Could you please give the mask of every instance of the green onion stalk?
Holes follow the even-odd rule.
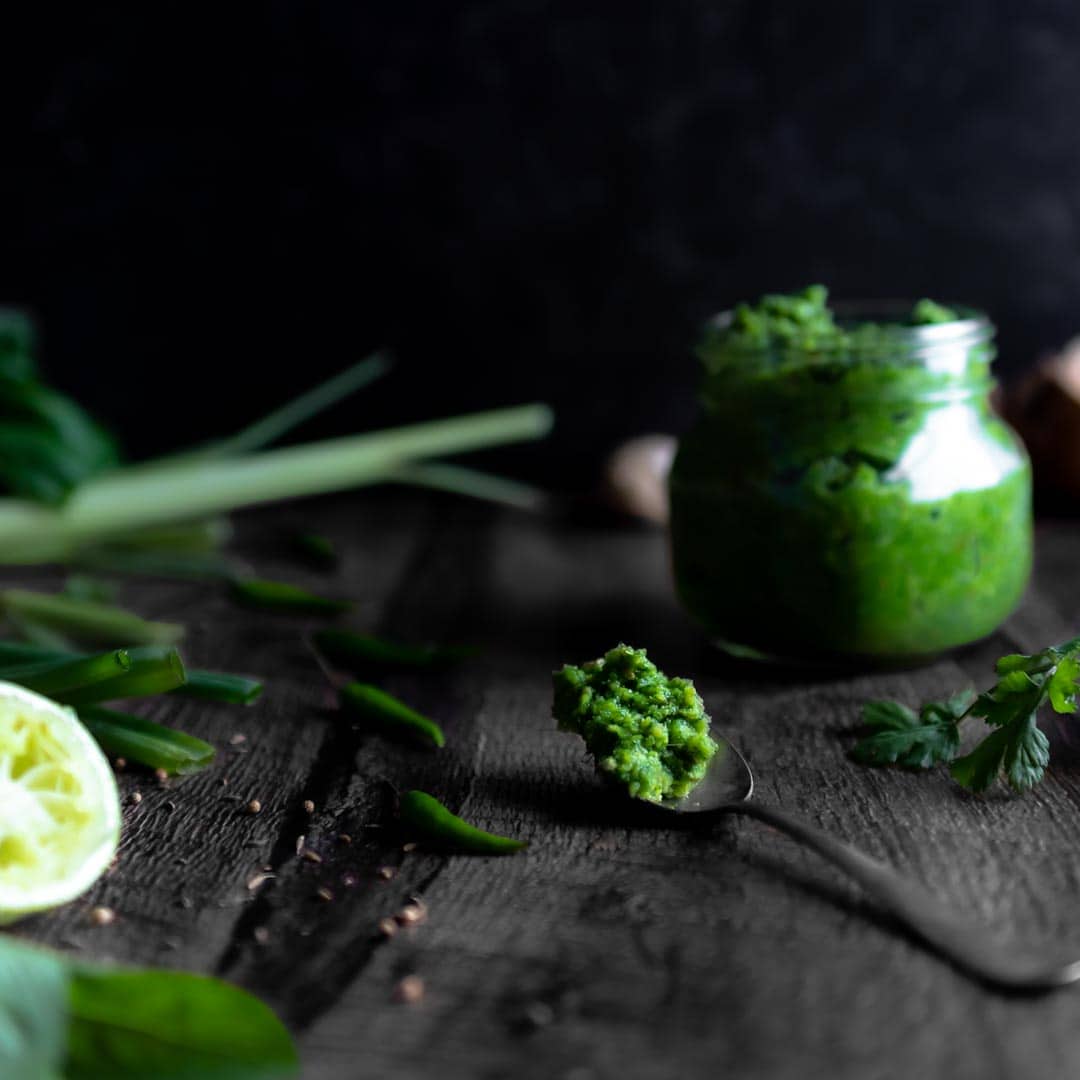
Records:
[[[552,426],[552,413],[545,405],[527,405],[278,449],[221,457],[211,454],[190,454],[99,474],[86,480],[58,507],[16,498],[0,498],[0,563],[27,564],[70,561],[86,546],[104,543],[137,530],[216,515],[275,500],[320,494],[395,479],[403,470],[432,458],[543,437]]]

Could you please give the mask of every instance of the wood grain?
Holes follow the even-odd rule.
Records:
[[[595,778],[577,740],[557,732],[550,718],[550,669],[597,654],[620,639],[645,647],[669,671],[691,676],[756,771],[759,797],[795,812],[904,869],[997,934],[1054,941],[1080,956],[1074,911],[1080,880],[1075,831],[1080,802],[1078,753],[1055,731],[1055,762],[1044,785],[1022,800],[1002,791],[972,798],[938,772],[922,775],[857,767],[846,758],[862,701],[879,695],[917,702],[990,676],[995,656],[1069,637],[1080,624],[1079,527],[1052,523],[1040,529],[1036,579],[1022,608],[995,637],[915,671],[852,675],[776,672],[724,662],[710,652],[673,602],[662,535],[613,523],[527,518],[450,499],[374,494],[248,515],[237,546],[259,573],[356,599],[352,624],[407,639],[475,643],[480,655],[448,671],[387,676],[382,685],[440,721],[448,737],[444,751],[425,751],[361,730],[339,712],[304,637],[318,622],[238,610],[211,586],[129,582],[124,596],[144,614],[187,621],[191,661],[268,676],[264,701],[248,709],[180,701],[155,703],[151,716],[216,742],[220,760],[204,774],[165,786],[127,771],[121,785],[144,796],[126,808],[124,841],[117,867],[85,899],[20,925],[17,932],[93,956],[214,971],[263,995],[299,1033],[308,1077],[562,1078],[580,1080],[634,1077],[833,1078],[852,1080],[900,1077],[1065,1078],[1080,1070],[1077,992],[1013,998],[976,985],[921,949],[838,875],[779,834],[746,820],[701,831],[635,827]],[[482,827],[530,840],[528,853],[506,859],[407,852],[393,813],[397,791],[422,787]],[[318,575],[289,560],[284,537],[298,526],[332,535],[346,554],[336,575]],[[427,920],[386,939],[377,926],[415,896],[427,906]],[[425,980],[420,1004],[395,1004],[394,987],[408,973]],[[119,913],[113,926],[91,928],[87,912],[103,902]],[[18,575],[24,585],[57,584],[55,575]],[[257,816],[243,810],[252,797],[264,806]]]

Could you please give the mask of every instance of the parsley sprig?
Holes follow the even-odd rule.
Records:
[[[898,764],[912,769],[947,763],[954,779],[965,788],[977,792],[985,791],[999,776],[1018,792],[1025,792],[1041,781],[1049,761],[1049,742],[1035,721],[1039,709],[1048,702],[1054,711],[1061,714],[1077,712],[1077,681],[1080,677],[1080,637],[1031,655],[1015,654],[1000,658],[996,665],[998,683],[978,696],[967,690],[944,701],[925,704],[918,713],[901,704],[887,701],[871,702],[864,706],[863,717],[868,734],[853,748],[852,757],[867,765]],[[992,730],[967,755],[959,756],[960,724],[968,717],[981,717]]]

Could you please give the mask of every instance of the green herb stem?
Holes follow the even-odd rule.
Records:
[[[109,693],[102,688],[112,686],[130,673],[133,665],[128,650],[115,650],[95,656],[32,661],[13,664],[0,668],[0,678],[9,682],[16,683],[59,702],[71,704],[73,699],[106,700]]]
[[[254,703],[262,693],[264,686],[262,682],[254,678],[222,672],[187,669],[187,682],[171,691],[177,695],[199,699],[246,706]]]
[[[402,483],[449,492],[532,512],[543,511],[550,503],[550,496],[542,490],[518,481],[458,465],[439,462],[421,462],[400,467],[391,474],[390,479]]]
[[[299,614],[330,615],[341,614],[351,609],[353,605],[350,601],[321,596],[288,583],[258,579],[245,579],[232,582],[230,591],[233,599],[246,606],[266,610]]]
[[[263,689],[263,683],[257,679],[230,673],[197,669],[186,669],[187,681],[173,688],[170,692],[181,696],[233,704],[250,705],[259,697]],[[5,671],[17,666],[51,661],[57,663],[85,658],[85,654],[48,648],[20,642],[0,641],[0,678],[6,678]],[[128,650],[129,654],[138,650]]]
[[[153,463],[97,475],[78,487],[61,507],[53,508],[14,499],[0,501],[0,563],[37,563],[67,559],[81,546],[102,541],[139,528],[224,512],[279,499],[320,494],[384,480],[391,471],[416,460],[542,437],[551,429],[552,415],[545,405],[528,405],[218,460],[190,459]]]
[[[330,663],[355,672],[392,668],[423,669],[444,666],[475,655],[476,650],[468,647],[420,645],[397,642],[340,628],[324,628],[315,633],[314,640],[317,647]]]
[[[163,769],[170,775],[183,775],[198,771],[211,764],[216,753],[213,746],[193,736],[161,725],[142,717],[94,706],[83,706],[78,709],[79,719],[94,737],[107,755],[143,765],[151,769]]]
[[[277,441],[304,422],[382,377],[392,368],[392,361],[388,354],[377,352],[303,394],[236,434],[207,448],[206,453],[215,457],[234,456],[253,452]]]
[[[417,712],[395,697],[377,687],[369,684],[355,682],[345,686],[341,692],[342,701],[346,708],[374,726],[392,735],[404,735],[416,738],[425,743],[440,748],[445,745],[445,737],[439,725],[427,717]]]
[[[176,624],[149,621],[114,605],[58,594],[52,594],[14,588],[0,591],[0,610],[22,623],[32,623],[84,643],[107,646],[173,644],[184,635],[184,627]]]

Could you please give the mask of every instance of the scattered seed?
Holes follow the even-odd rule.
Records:
[[[246,888],[250,892],[254,892],[264,884],[268,880],[274,878],[274,874],[265,872],[261,872],[252,876],[247,882]]]
[[[529,1004],[524,1011],[524,1021],[532,1027],[539,1028],[549,1026],[555,1019],[554,1010],[547,1002],[536,1001]]]
[[[230,738],[228,743],[232,746],[237,746],[247,742],[247,736],[242,733],[235,733]]]
[[[164,809],[169,812],[176,811],[177,805],[173,800],[167,800],[164,804]]]
[[[408,975],[401,979],[394,988],[393,997],[394,1001],[401,1004],[415,1004],[423,1000],[425,989],[423,979],[416,975]]]
[[[295,845],[295,853],[300,856],[304,849],[306,837],[302,834],[296,838]]]
[[[378,921],[377,926],[379,933],[386,938],[392,938],[398,931],[398,925],[393,918],[384,917]]]
[[[121,757],[117,757],[114,762],[114,768],[118,771],[122,771],[126,768],[127,764],[126,758]]]
[[[323,859],[317,852],[308,848],[304,848],[301,853],[303,859],[308,862],[317,864],[322,863]]]
[[[337,838],[339,842],[345,845],[352,845],[352,837],[347,833],[342,832],[338,834]]]
[[[331,902],[335,898],[333,893],[327,886],[321,886],[316,892],[316,896],[320,899],[326,902]]]
[[[356,886],[358,882],[358,880],[355,874],[351,872],[347,872],[342,875],[341,882],[347,888],[352,888]]]
[[[247,812],[252,815],[256,815],[260,813],[262,809],[262,805],[260,801],[255,798],[248,802],[246,808]]]
[[[418,844],[415,842],[407,842],[402,847],[402,851],[406,853],[410,853],[418,849]]]
[[[402,908],[395,917],[399,924],[403,926],[417,925],[425,921],[427,917],[427,910],[425,905],[419,901],[413,901]]]
[[[264,946],[269,942],[270,936],[268,928],[264,926],[258,926],[253,931],[253,938],[257,944]]]
[[[229,783],[229,779],[226,775],[220,778],[220,783],[222,787],[226,787]]]
[[[377,874],[380,879],[387,881],[391,880],[396,876],[397,872],[396,868],[389,866],[383,866],[378,869]]]
[[[116,918],[116,914],[114,910],[105,906],[97,906],[92,909],[89,916],[91,923],[96,926],[103,927],[112,924]]]
[[[167,783],[169,776],[165,769],[160,767],[155,770],[154,775],[159,784],[163,784]]]
[[[315,812],[315,803],[309,799],[303,801],[303,809],[309,816]]]
[[[180,898],[179,903],[180,907],[186,910],[190,910],[193,906],[193,900],[189,897],[183,894]]]
[[[138,791],[133,791],[130,795],[129,800],[132,804],[137,805],[141,802],[143,798],[142,794]]]

